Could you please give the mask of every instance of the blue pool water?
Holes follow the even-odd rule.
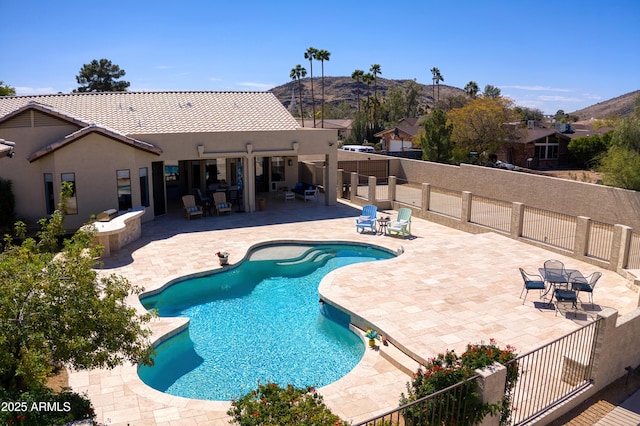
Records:
[[[348,329],[350,316],[326,304],[320,304],[317,289],[322,278],[331,271],[349,264],[391,258],[395,255],[382,249],[346,244],[328,244],[316,245],[283,244],[266,246],[255,250],[239,266],[198,278],[190,278],[172,285],[155,295],[143,298],[142,303],[148,309],[157,309],[161,317],[181,316],[191,318],[188,329],[158,345],[154,367],[139,366],[138,374],[145,383],[163,392],[184,397],[213,400],[232,400],[256,388],[258,383],[273,382],[281,385],[308,386],[324,386],[344,376],[360,361],[365,349],[362,340]]]

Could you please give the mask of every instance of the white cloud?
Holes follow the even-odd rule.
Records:
[[[569,89],[561,88],[556,88],[544,86],[536,86],[516,85],[504,85],[502,86],[498,86],[502,89],[514,89],[530,91],[542,91],[563,92],[569,92]]]
[[[23,87],[17,86],[19,87],[15,87],[16,95],[21,96],[29,96],[47,94],[54,94],[62,91],[49,87],[45,88]]]
[[[249,88],[253,90],[268,90],[276,86],[275,84],[269,83],[246,82],[245,82],[241,82],[243,83],[237,83],[238,86]]]

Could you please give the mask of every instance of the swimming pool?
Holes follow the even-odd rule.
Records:
[[[181,316],[190,318],[189,328],[157,345],[154,367],[139,366],[138,373],[141,379],[151,387],[173,395],[210,400],[232,400],[256,388],[259,382],[272,382],[284,385],[320,387],[336,381],[354,368],[362,357],[365,347],[361,339],[349,329],[350,316],[326,304],[320,304],[317,289],[322,278],[331,271],[348,264],[393,258],[395,254],[383,249],[354,244],[316,244],[282,243],[256,247],[242,263],[226,270],[176,282],[156,294],[140,299],[147,309],[157,309],[160,316]]]

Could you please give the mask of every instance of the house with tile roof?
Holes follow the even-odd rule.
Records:
[[[402,118],[395,127],[388,128],[373,135],[382,139],[383,143],[383,151],[401,151],[412,148],[414,142],[418,143],[415,139],[422,127],[418,124],[419,117],[411,117],[407,118]]]
[[[303,129],[271,92],[109,92],[0,97],[0,138],[14,142],[12,158],[4,158],[0,164],[0,178],[12,180],[18,218],[31,223],[55,210],[63,180],[72,182],[74,191],[65,225],[70,229],[75,229],[88,221],[92,215],[111,209],[122,211],[145,207],[144,222],[166,213],[169,202],[199,189],[203,192],[225,190],[248,212],[256,211],[256,197],[281,186],[293,186],[298,180],[298,162],[306,158],[325,162],[324,188],[326,205],[336,205],[337,133],[335,129]]]
[[[519,137],[504,142],[497,153],[497,159],[509,163],[519,166],[530,168],[545,169],[554,169],[560,167],[565,167],[569,165],[569,160],[568,143],[571,141],[569,135],[561,132],[554,127],[540,127],[530,123],[527,128],[523,128],[517,133]]]

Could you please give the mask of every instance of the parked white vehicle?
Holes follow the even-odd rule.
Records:
[[[373,152],[375,152],[374,148],[370,146],[356,145],[345,145],[341,147],[341,150],[357,152],[375,153]]]

